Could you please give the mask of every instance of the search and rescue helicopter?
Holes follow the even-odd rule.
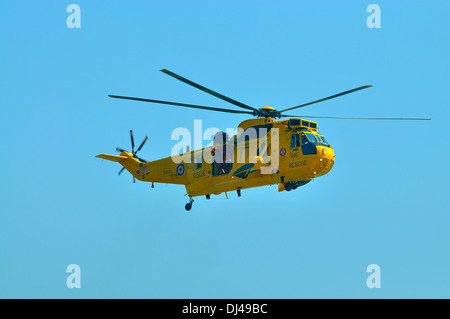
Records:
[[[332,169],[335,159],[335,152],[324,136],[317,131],[318,124],[306,118],[396,120],[431,120],[427,118],[358,118],[287,115],[286,112],[371,87],[370,84],[307,103],[281,110],[277,110],[269,106],[265,106],[258,109],[235,100],[202,86],[168,70],[164,69],[161,71],[187,84],[241,108],[238,110],[165,101],[114,95],[108,95],[112,98],[124,99],[238,114],[246,114],[256,117],[242,122],[238,125],[238,134],[230,137],[225,132],[218,132],[215,136],[212,146],[192,151],[188,150],[176,157],[172,156],[153,161],[147,161],[137,156],[148,138],[146,137],[135,151],[133,131],[130,130],[131,152],[118,148],[120,155],[99,154],[98,158],[116,162],[124,167],[118,172],[119,176],[125,169],[133,175],[133,182],[137,179],[145,182],[158,183],[177,184],[185,186],[190,201],[184,207],[189,212],[194,201],[193,197],[204,196],[209,199],[212,194],[216,195],[229,192],[235,190],[240,198],[242,189],[278,184],[278,191],[291,191],[310,182],[314,178],[325,175]]]

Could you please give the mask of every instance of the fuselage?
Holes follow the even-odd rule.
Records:
[[[329,145],[324,136],[317,132],[317,123],[301,119],[292,119],[277,121],[271,118],[260,118],[243,121],[238,127],[238,134],[223,143],[215,143],[211,146],[202,149],[186,152],[176,157],[169,157],[146,163],[142,163],[134,159],[121,163],[125,168],[139,180],[148,182],[178,184],[185,185],[187,193],[190,197],[215,194],[255,187],[278,184],[278,191],[289,191],[305,184],[313,179],[327,174],[334,165],[335,156],[333,148]],[[131,154],[124,152],[120,156],[130,156]]]

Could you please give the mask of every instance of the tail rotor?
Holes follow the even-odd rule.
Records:
[[[147,161],[137,156],[137,154],[142,148],[148,139],[148,137],[146,136],[136,151],[134,149],[135,145],[134,141],[133,132],[134,131],[130,130],[130,135],[132,150],[131,154],[132,152],[133,157],[143,163],[146,163]],[[121,153],[124,152],[126,152],[127,151],[118,147],[115,150]],[[125,167],[123,167],[118,173],[119,177],[123,171],[124,171]],[[133,175],[133,183],[135,183],[135,178]]]

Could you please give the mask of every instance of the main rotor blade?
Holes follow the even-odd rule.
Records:
[[[372,87],[372,85],[367,85],[360,87],[350,90],[333,95],[325,98],[314,101],[304,104],[293,107],[279,111],[281,113],[286,111],[295,109],[313,104],[320,102],[338,97],[344,95],[360,90],[367,88]]]
[[[218,98],[228,102],[242,108],[254,111],[257,111],[257,109],[225,96],[221,94],[211,90],[207,88],[189,80],[166,69],[162,69],[161,71],[185,83],[214,96]]]
[[[252,114],[253,116],[253,112],[234,110],[220,108],[204,106],[190,104],[174,102],[165,101],[148,99],[132,97],[121,96],[113,95],[108,95],[109,97],[114,98],[133,100],[147,102],[157,103],[171,105],[186,107],[201,109],[215,111],[225,112],[229,113],[248,114]]]
[[[350,117],[336,117],[316,116],[304,116],[288,115],[284,115],[284,114],[280,116],[282,117],[299,118],[311,118],[330,119],[341,119],[348,120],[346,119],[355,120],[431,120],[431,118],[370,118]]]
[[[130,134],[132,149],[132,153],[134,153],[134,145],[135,147],[134,141],[133,134],[132,130],[130,130]]]

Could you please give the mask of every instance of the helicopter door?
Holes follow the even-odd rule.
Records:
[[[295,133],[293,135],[292,133],[291,140],[291,148],[296,148],[300,146],[300,138],[299,134]]]
[[[233,165],[231,156],[226,156],[228,155],[224,154],[222,159],[218,162],[214,160],[212,164],[212,176],[217,176],[227,174],[232,170]],[[222,152],[225,153],[225,150]],[[215,150],[212,151],[215,152]]]
[[[302,151],[303,155],[308,155],[317,154],[317,149],[315,143],[315,139],[312,141],[310,141],[303,131],[301,134],[302,147]],[[314,136],[311,137],[314,138]]]
[[[215,156],[217,151],[221,157],[217,163],[214,159],[212,166],[212,176],[217,176],[227,174],[232,170],[232,162],[233,160],[231,156],[227,154],[227,146],[230,144],[228,135],[224,132],[219,132],[215,134],[214,143],[214,147],[212,151],[212,155]]]

